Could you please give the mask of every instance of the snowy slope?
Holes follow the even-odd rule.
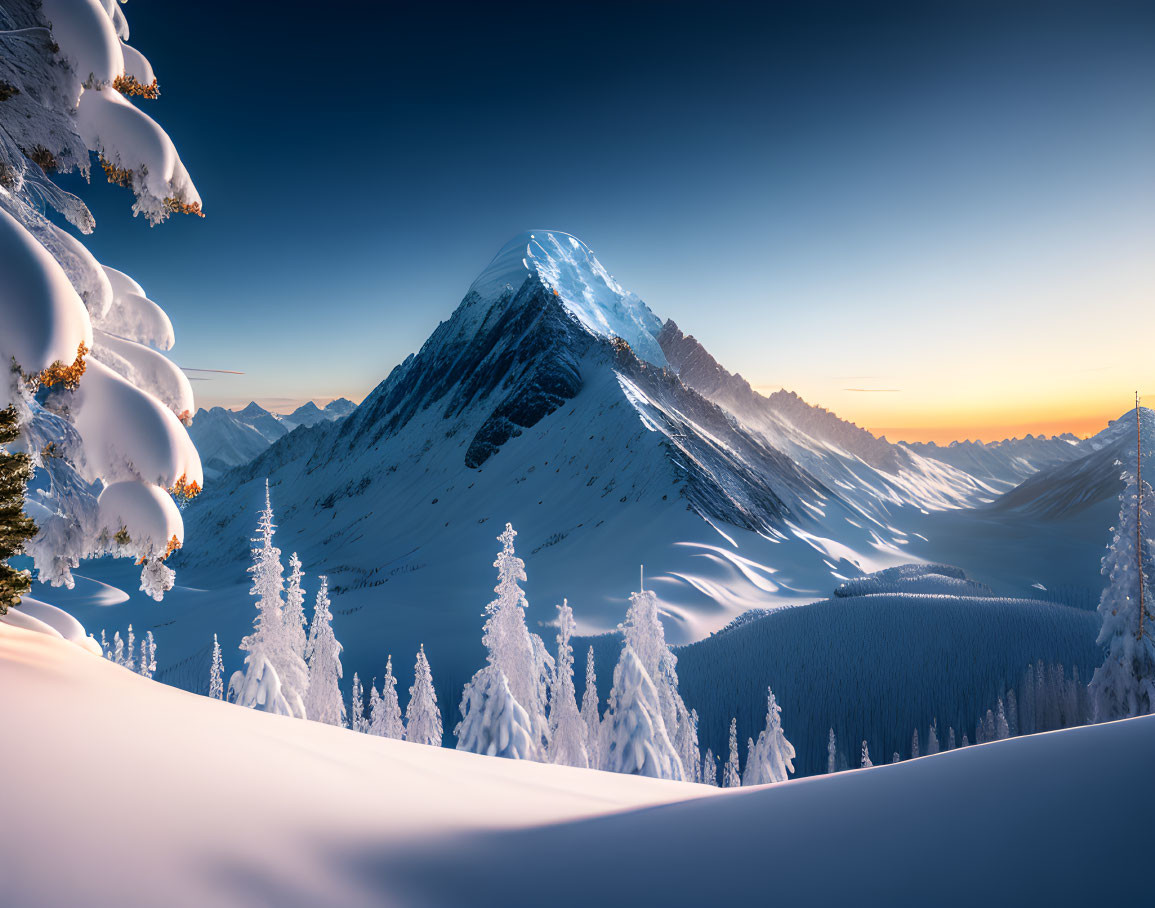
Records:
[[[371,737],[322,725],[257,713],[151,683],[61,640],[0,625],[0,687],[21,693],[0,702],[8,770],[0,776],[5,822],[17,831],[0,850],[4,902],[20,906],[389,905],[434,906],[699,905],[772,898],[792,904],[925,905],[932,891],[934,904],[1099,904],[1106,892],[1123,903],[1142,904],[1150,883],[1133,868],[1145,866],[1147,820],[1155,809],[1155,786],[1141,784],[1155,751],[1155,717],[995,743],[871,770],[735,791],[482,757]],[[1077,834],[1107,828],[1111,835]]]

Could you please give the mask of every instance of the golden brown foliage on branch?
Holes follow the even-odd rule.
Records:
[[[71,391],[75,391],[86,369],[85,355],[89,352],[85,342],[80,342],[76,359],[70,366],[58,360],[33,379],[33,385],[51,387],[57,384],[63,384],[64,388]]]
[[[174,552],[182,547],[182,543],[178,539],[176,535],[174,534],[169,541],[165,551],[161,558],[162,561],[166,559]]]
[[[168,210],[175,213],[190,214],[200,217],[204,217],[201,207],[200,202],[185,203],[174,197],[169,197],[164,200],[164,204]]]
[[[169,491],[174,497],[188,501],[200,494],[201,489],[195,480],[188,482],[186,474],[183,474]]]
[[[135,76],[127,75],[120,75],[115,78],[112,86],[126,96],[134,96],[149,100],[155,100],[159,95],[158,81],[154,78],[151,84],[144,84],[138,81]]]
[[[132,188],[133,182],[132,172],[126,169],[120,168],[113,164],[101,155],[100,160],[101,167],[104,171],[109,182],[124,188]]]

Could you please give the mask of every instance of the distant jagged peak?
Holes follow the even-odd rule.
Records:
[[[608,339],[619,337],[626,341],[638,357],[658,366],[668,364],[657,338],[663,324],[638,296],[622,287],[601,263],[586,244],[570,234],[554,230],[537,229],[523,232],[507,242],[472,284],[469,290],[484,299],[496,298],[509,291],[516,291],[529,279],[539,280],[591,334]]]
[[[241,410],[237,412],[240,416],[251,417],[263,415],[273,415],[254,401],[253,401]]]
[[[659,336],[663,351],[683,382],[693,389],[748,419],[771,414],[810,436],[852,453],[878,468],[893,470],[899,466],[899,451],[887,441],[821,407],[810,404],[794,392],[782,389],[767,396],[755,391],[740,374],[731,374],[691,335],[685,335],[674,321],[667,319]]]

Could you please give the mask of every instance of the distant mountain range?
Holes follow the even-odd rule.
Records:
[[[230,410],[219,407],[198,410],[189,433],[200,454],[207,478],[214,479],[228,469],[250,462],[270,445],[299,426],[312,426],[321,422],[334,421],[348,415],[356,409],[356,405],[344,398],[339,398],[320,408],[311,400],[287,415],[275,414],[252,402],[242,410]]]

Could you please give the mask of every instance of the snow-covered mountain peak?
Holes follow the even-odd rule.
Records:
[[[623,288],[604,267],[585,243],[570,234],[549,230],[531,230],[518,235],[506,243],[472,285],[471,290],[483,298],[493,298],[508,290],[517,291],[529,277],[535,277],[558,297],[573,316],[592,334],[607,338],[619,337],[628,342],[636,355],[654,365],[665,366],[667,362],[657,339],[663,323],[640,298]]]

